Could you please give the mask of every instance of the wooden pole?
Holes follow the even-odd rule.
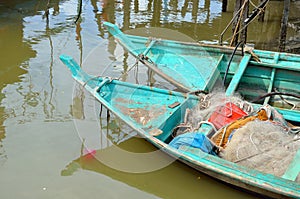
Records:
[[[279,47],[279,51],[281,52],[285,51],[286,39],[287,27],[288,19],[290,4],[290,0],[284,0],[283,17],[282,15],[281,25],[280,36]]]
[[[232,25],[232,31],[234,35],[237,31],[238,33],[239,27],[239,19],[241,18],[237,17],[236,17],[233,22]],[[233,16],[235,16],[237,12],[238,12],[242,5],[242,1],[244,0],[236,0],[235,7],[234,11]],[[230,44],[232,46],[233,46],[237,45],[238,41],[238,35],[239,34],[235,35]]]
[[[227,0],[223,0],[222,3],[222,12],[226,12],[227,10],[227,5],[228,1]]]
[[[258,17],[258,21],[263,22],[264,22],[265,11],[265,7],[260,9],[262,9],[262,10],[259,15]],[[261,3],[265,0],[260,0],[260,4]]]
[[[245,44],[247,40],[247,23],[245,23],[245,21],[248,17],[249,11],[249,1],[247,1],[243,10],[242,21],[242,27],[240,27],[244,30],[241,32],[241,36],[240,40],[241,40],[243,44]],[[247,0],[243,0],[245,1]]]
[[[154,27],[158,26],[159,23],[160,25],[160,20],[162,8],[162,0],[154,0],[153,3],[153,13],[151,22],[151,26]]]
[[[130,10],[131,0],[125,0],[127,1],[123,1],[124,6],[123,8],[124,12],[123,23],[123,31],[125,30],[129,30],[130,22]]]

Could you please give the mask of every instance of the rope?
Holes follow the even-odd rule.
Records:
[[[76,24],[80,17],[82,10],[82,0],[79,0],[79,10],[77,16],[77,17],[74,23]]]
[[[212,123],[208,121],[201,121],[198,123],[198,127],[194,130],[198,130],[201,126],[203,124],[207,124],[211,126],[213,128],[214,132],[217,132],[217,130],[213,123]]]
[[[239,32],[237,32],[239,25],[240,27],[240,22],[242,18],[242,13],[243,15],[244,9],[245,7],[247,2],[249,1],[247,0],[246,0],[241,7],[241,11],[239,16],[237,24],[235,28],[234,33],[232,37],[232,39],[230,43],[230,46],[232,46],[234,39],[236,36],[237,34],[238,36]]]
[[[237,17],[240,12],[242,8],[242,6],[236,13],[231,20],[227,25],[224,30],[223,30],[221,34],[219,43],[222,45],[222,41],[224,33],[226,32],[230,25],[231,23],[232,25],[233,20]]]
[[[300,99],[300,95],[291,93],[283,92],[271,92],[267,93],[263,95],[260,96],[252,101],[250,102],[254,103],[252,102],[256,102],[262,99],[270,96],[279,95],[284,95],[294,97]]]
[[[117,79],[117,80],[121,80],[119,79],[125,75],[129,75],[128,74],[133,68],[138,66],[139,59],[137,58],[135,63],[124,73],[120,75]]]
[[[254,8],[259,10],[260,8],[254,4],[251,0],[249,0],[250,3]]]
[[[252,3],[251,0],[249,0],[251,4],[255,7],[255,10],[254,8],[248,17],[244,22],[246,24],[249,22],[247,21],[252,21],[250,20],[256,16],[260,15],[260,13],[265,11],[265,6],[269,1],[270,0],[265,0],[262,2],[257,6]]]
[[[293,109],[297,108],[297,105],[293,103],[288,101],[289,100],[284,99],[282,95],[279,95],[279,96],[281,99],[283,101],[289,105],[292,106],[291,110],[295,110]],[[275,92],[279,92],[275,87],[274,91],[275,89]]]
[[[112,78],[107,76],[103,76],[99,75],[100,76],[96,76],[89,79],[85,82],[82,84],[82,88],[84,88],[89,81],[94,80],[99,78],[103,78],[104,79],[105,78],[110,79],[110,82],[116,79],[114,78]]]
[[[223,81],[223,85],[225,85],[227,76],[230,66],[231,63],[237,49],[240,45],[242,42],[241,40],[236,46],[230,57],[230,59],[227,66],[224,76]],[[242,51],[243,53],[243,50]]]
[[[187,93],[189,94],[193,94],[197,96],[200,96],[200,94],[205,94],[206,95],[209,93],[207,91],[203,90],[194,90],[196,91],[191,91]]]
[[[136,82],[136,84],[139,84],[138,75],[139,71],[137,70],[139,69],[138,66],[137,66],[134,71],[134,75]]]
[[[259,8],[259,12],[248,22],[247,23],[243,28],[236,33],[225,40],[223,41],[225,42],[229,40],[230,39],[235,36],[235,35],[240,33],[248,27],[249,24],[250,26],[251,21],[252,23],[255,18],[256,20],[256,18],[265,8],[267,4],[267,2],[260,10]]]

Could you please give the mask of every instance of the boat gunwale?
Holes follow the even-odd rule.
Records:
[[[238,181],[240,180],[245,183],[254,187],[262,188],[275,193],[288,195],[290,197],[296,197],[300,194],[294,191],[297,190],[296,186],[300,187],[298,183],[291,181],[275,176],[271,174],[263,173],[259,171],[242,166],[220,158],[221,157],[215,157],[207,153],[206,156],[211,158],[201,158],[202,161],[193,158],[171,147],[166,143],[150,135],[144,130],[140,128],[136,128],[134,124],[129,120],[119,117],[122,120],[127,124],[141,136],[152,143],[159,149],[161,149],[176,158],[187,161],[193,164],[196,162],[196,165],[203,168]],[[119,115],[119,111],[113,109],[105,100],[101,100],[102,97],[97,93],[92,94],[95,96],[97,100],[113,113],[113,114],[117,116]],[[279,181],[270,181],[268,177],[277,178]],[[212,162],[215,165],[219,165],[218,170],[215,166],[211,165]],[[236,167],[240,170],[238,172],[232,167]],[[251,171],[254,175],[250,175],[247,171]],[[258,179],[264,182],[261,183],[256,182]],[[281,187],[280,189],[276,188],[276,184]],[[241,174],[246,176],[248,177],[241,177]],[[226,166],[221,163],[226,162]],[[261,177],[256,177],[259,173]],[[206,160],[209,164],[205,164]],[[290,185],[288,187],[283,185]],[[261,178],[262,176],[267,178]],[[291,190],[289,191],[285,189]]]
[[[172,40],[157,38],[153,37],[149,38],[143,36],[139,36],[128,34],[122,32],[125,36],[133,40],[140,40],[147,41],[153,39],[158,41],[159,42],[164,42],[168,44],[173,44],[178,45],[175,43],[181,44],[185,47],[190,48],[191,46],[196,48],[200,47],[206,48],[208,49],[204,49],[208,51],[217,49],[218,51],[216,52],[220,53],[224,53],[231,54],[235,48],[235,47],[221,45],[209,44],[204,44],[196,42],[190,42],[182,41]],[[279,55],[279,59],[283,61],[295,61],[300,62],[300,54],[295,54],[284,52],[280,52]],[[258,54],[262,58],[266,58],[272,60],[276,53],[278,53],[279,52],[265,50],[257,49],[253,48],[253,53]],[[242,47],[238,47],[235,53],[235,55],[242,55],[243,53],[243,49]],[[114,35],[115,38],[121,38],[117,35]]]
[[[184,160],[203,168],[208,170],[230,178],[245,183],[254,187],[262,188],[280,194],[284,193],[286,195],[290,197],[295,197],[300,196],[294,190],[299,190],[300,186],[298,183],[275,176],[271,174],[264,173],[257,170],[248,168],[212,155],[207,154],[199,160],[187,155],[179,150],[177,150],[171,147],[166,143],[151,135],[144,130],[135,126],[132,122],[121,117],[118,117],[122,120],[127,124],[133,129],[138,132],[138,134],[146,139],[156,146],[159,149],[161,149],[174,157]],[[102,104],[108,109],[115,115],[118,116],[120,112],[112,107],[110,105],[98,92],[90,92],[92,91],[96,91],[96,88],[92,88],[88,82],[85,86],[85,88],[89,87],[88,91]],[[127,82],[118,81],[117,83],[121,83],[121,85],[133,85]],[[147,88],[147,86],[137,87],[140,88]],[[261,180],[262,182],[258,184],[257,180]],[[276,188],[276,185],[281,187],[280,189]],[[269,180],[274,179],[274,178],[278,180],[274,181]],[[234,167],[238,168],[238,173],[237,171]],[[292,190],[288,192],[286,189]],[[158,90],[164,90],[163,88]],[[245,175],[242,178],[241,175]],[[83,81],[79,82],[82,84]],[[218,164],[219,168],[216,167]],[[250,175],[249,170],[251,173]],[[290,186],[283,186],[288,185]]]
[[[188,87],[176,80],[172,77],[164,73],[157,65],[150,62],[144,59],[140,59],[142,58],[134,51],[129,50],[126,46],[127,46],[120,38],[116,38],[116,39],[123,47],[127,49],[130,54],[131,54],[140,61],[152,70],[157,74],[182,90],[182,91],[187,92],[192,92],[200,90],[194,86],[192,86]],[[209,82],[205,82],[204,80],[205,84],[203,87],[205,88],[211,83]]]
[[[126,123],[141,136],[148,140],[158,148],[161,149],[174,157],[181,159],[183,161],[187,161],[200,167],[207,170],[229,178],[235,181],[242,181],[242,182],[252,186],[262,188],[268,190],[271,192],[275,192],[279,194],[283,194],[294,197],[295,196],[299,196],[299,192],[296,191],[300,186],[298,183],[287,180],[273,175],[260,172],[256,170],[245,167],[211,155],[207,154],[203,157],[199,159],[193,158],[193,156],[189,156],[182,152],[171,147],[166,143],[150,135],[146,131],[141,128],[137,128],[132,121],[128,120],[123,117],[118,117]],[[74,79],[79,83],[85,87],[95,98],[115,115],[117,116],[120,115],[120,112],[109,104],[97,91],[97,86],[93,83],[89,81],[82,79],[88,77],[85,75],[78,75],[78,72],[77,75],[73,75]],[[120,81],[111,80],[116,84],[127,86],[135,87],[139,89],[156,90],[161,92],[170,94],[168,90],[150,87],[146,86],[142,86]],[[182,94],[178,92],[172,92],[173,95],[179,94],[180,96],[184,96],[187,94]],[[103,78],[93,78],[93,76],[87,76],[99,81]],[[186,99],[188,101],[189,96],[196,97],[192,95],[188,95]],[[278,179],[275,181],[271,181],[271,179]],[[260,183],[256,182],[259,180],[263,182]]]
[[[193,164],[197,163],[196,165],[203,168],[208,170],[230,178],[237,181],[241,180],[245,183],[254,187],[262,188],[281,195],[285,195],[291,197],[299,197],[300,184],[286,179],[245,167],[214,156],[208,154],[204,157],[211,157],[209,158],[202,158],[198,160],[179,151],[171,147],[164,142],[150,135],[144,129],[135,127],[134,123],[128,121],[124,118],[119,117],[142,136],[153,144],[158,148],[177,158],[181,159],[183,161],[187,161]],[[200,47],[205,47],[215,49],[227,51],[230,53],[233,51],[234,47],[223,46],[219,46],[207,44],[202,44],[198,43],[188,42],[175,41],[179,43],[191,46]],[[118,116],[120,112],[112,107],[94,90],[90,86],[89,92],[96,97],[96,99],[108,109]],[[288,53],[280,53],[278,59],[285,61],[295,61],[300,62],[300,55],[296,55]],[[271,61],[273,57],[276,57],[276,53],[271,51],[265,51],[254,49],[253,52],[258,54],[263,58],[267,58]],[[127,48],[125,44],[122,45],[123,42],[121,42],[124,38],[118,38],[118,34],[114,34],[115,38],[120,42],[123,47],[127,49],[131,54],[137,57],[138,55],[133,54],[134,52]],[[205,164],[205,161],[212,163],[221,167],[219,168],[214,167],[210,164]],[[242,49],[238,48],[237,55],[242,54]],[[146,37],[132,36],[133,37],[145,38],[145,41],[149,40]],[[241,169],[238,173],[234,167],[240,168]],[[129,34],[125,34],[121,32],[121,34],[131,37]],[[280,69],[289,69],[281,67],[279,63]],[[257,180],[261,180],[262,182],[258,184]],[[241,178],[241,173],[246,176],[242,177]],[[170,40],[163,40],[166,41],[175,42]],[[225,160],[226,165],[222,164]],[[250,169],[251,174],[247,173]],[[253,175],[255,174],[259,174],[259,176]],[[275,179],[275,181],[271,181],[271,179]],[[257,62],[258,66],[260,64]],[[192,95],[186,94],[188,96]],[[206,160],[204,161],[199,161],[201,160]],[[224,168],[225,170],[221,169]],[[245,177],[248,176],[249,178]]]

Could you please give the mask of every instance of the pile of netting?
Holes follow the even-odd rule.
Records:
[[[295,127],[285,121],[281,114],[278,113],[275,109],[270,106],[263,106],[258,110],[254,111],[250,103],[242,100],[239,96],[225,97],[224,92],[215,92],[201,97],[201,102],[194,110],[187,110],[185,117],[184,123],[180,125],[181,130],[176,133],[181,134],[187,132],[197,131],[200,127],[203,121],[208,122],[213,112],[219,107],[229,102],[234,104],[246,113],[247,115],[229,124],[227,124],[221,128],[214,128],[215,134],[209,139],[220,149],[219,156],[224,159],[242,165],[267,173],[279,176],[283,175],[294,158],[296,153],[300,148],[300,142],[299,127]],[[300,181],[299,175],[297,181]]]
[[[219,156],[229,161],[255,169],[260,171],[278,176],[282,176],[283,175],[294,158],[296,153],[300,147],[300,139],[299,135],[288,133],[287,129],[269,120],[263,121],[259,120],[255,120],[248,123],[235,131],[231,139],[227,144],[225,148],[220,151]],[[297,181],[300,182],[299,175]]]
[[[253,112],[253,108],[250,103],[241,99],[241,97],[237,95],[235,96],[226,97],[224,92],[222,91],[217,91],[206,95],[204,94],[200,96],[200,103],[193,110],[187,109],[185,115],[184,122],[178,126],[180,129],[176,134],[175,136],[188,132],[193,132],[200,128],[200,126],[204,123],[210,123],[208,122],[207,122],[212,114],[218,107],[222,106],[227,103],[230,102],[236,105],[240,108],[247,113]],[[216,128],[215,131],[217,130]]]

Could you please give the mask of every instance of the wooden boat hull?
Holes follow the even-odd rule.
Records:
[[[168,144],[172,138],[172,131],[174,127],[183,121],[185,109],[194,107],[199,101],[198,97],[192,95],[150,87],[132,84],[108,78],[103,78],[91,76],[82,71],[78,65],[71,57],[65,56],[59,57],[70,70],[74,79],[83,86],[103,105],[137,132],[141,136],[158,148],[173,157],[198,170],[218,179],[242,188],[272,197],[290,197],[295,198],[300,197],[300,185],[296,182],[247,168],[201,151],[202,150],[192,151],[189,149],[175,149]],[[162,133],[156,136],[152,135],[158,132]],[[151,117],[145,118],[146,114]]]
[[[161,76],[185,92],[195,92],[199,90],[204,90],[209,91],[213,90],[218,79],[223,79],[226,73],[226,78],[224,86],[227,96],[239,93],[246,101],[253,101],[258,97],[272,92],[291,93],[300,96],[300,55],[258,50],[251,50],[252,54],[246,53],[243,54],[239,47],[233,57],[234,48],[222,46],[204,45],[199,44],[142,37],[122,33],[117,26],[106,21],[104,24],[108,30],[118,41],[121,45],[148,67]],[[286,119],[300,122],[299,112],[289,111],[293,106],[283,102],[281,95],[273,95],[275,96],[265,97],[255,103],[259,105],[269,104],[277,108],[284,115]],[[291,102],[296,105],[300,103],[300,99],[290,96],[284,96],[285,100]]]

